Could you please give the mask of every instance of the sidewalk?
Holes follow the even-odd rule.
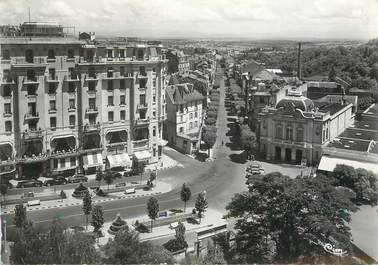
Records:
[[[196,240],[196,231],[207,227],[211,228],[213,226],[223,224],[227,224],[226,220],[222,219],[222,214],[219,212],[212,209],[208,209],[205,213],[205,215],[202,219],[200,224],[191,224],[185,221],[183,223],[186,229],[186,238],[189,246],[192,246]],[[169,239],[173,238],[175,234],[175,230],[169,228],[169,224],[164,226],[156,227],[153,228],[152,233],[139,233],[139,237],[141,241],[152,241],[153,244],[157,245],[161,245],[168,241]],[[111,235],[107,232],[112,222],[105,222],[102,228],[102,232],[104,236],[99,239],[98,246],[104,245],[108,242],[109,238],[113,238],[113,235]],[[138,218],[126,219],[121,216],[128,224],[129,228],[134,229],[133,225],[136,220],[141,221],[149,217],[143,216]],[[92,225],[87,229],[90,231],[94,230],[93,229]],[[192,211],[188,207],[187,212]],[[116,217],[114,215],[114,220]]]
[[[158,194],[166,193],[172,190],[171,185],[157,180],[157,184],[152,189],[147,191],[141,190],[136,190],[134,194],[126,195],[122,192],[117,192],[109,194],[108,196],[102,197],[95,195],[91,189],[88,189],[92,196],[92,202],[95,203],[123,199],[130,199],[139,197],[150,196]],[[33,206],[27,207],[28,212],[29,211],[43,210],[45,209],[66,207],[73,206],[82,205],[82,199],[73,197],[72,196],[74,189],[65,190],[67,197],[66,199],[50,201],[43,201],[37,206]],[[15,205],[7,205],[1,209],[1,214],[10,214],[14,213],[14,209]],[[107,185],[102,185],[101,187],[106,193]],[[129,189],[133,187],[133,185],[127,185],[124,189]],[[110,187],[114,187],[116,185],[110,185]]]
[[[182,167],[184,166],[175,160],[164,154],[162,154],[162,156],[159,162],[152,164],[147,165],[145,168],[146,171],[160,170],[176,167]],[[170,149],[170,147],[164,147],[164,149]]]

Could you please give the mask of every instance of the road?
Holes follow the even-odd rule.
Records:
[[[190,188],[192,192],[192,198],[188,203],[189,208],[194,205],[196,195],[205,190],[208,198],[209,207],[225,213],[225,206],[230,200],[234,193],[247,189],[245,183],[244,172],[247,164],[233,162],[230,158],[231,155],[240,153],[242,151],[233,151],[225,144],[230,142],[229,137],[225,134],[229,131],[226,111],[224,103],[225,99],[225,87],[223,77],[220,83],[220,101],[217,125],[217,140],[215,144],[213,153],[215,160],[211,162],[200,162],[170,149],[163,151],[169,156],[181,163],[184,167],[177,167],[159,171],[158,176],[159,180],[166,182],[171,184],[173,189],[168,193],[155,196],[159,201],[161,211],[174,208],[182,208],[183,204],[180,198],[180,190],[183,183],[186,183]],[[85,219],[80,206],[73,206],[69,207],[43,210],[39,210],[28,212],[28,218],[37,226],[45,228],[47,223],[57,217],[63,221],[68,226],[79,225],[83,225]],[[105,221],[112,221],[118,212],[125,218],[132,218],[146,215],[146,204],[148,197],[143,198],[125,199],[99,203],[105,211]],[[2,216],[7,221],[9,234],[15,229],[12,224],[13,214]],[[223,70],[219,68],[217,73],[221,78],[223,75]]]

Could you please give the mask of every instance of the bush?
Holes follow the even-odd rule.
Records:
[[[205,123],[207,125],[208,125],[212,126],[216,124],[216,119],[211,117],[210,118],[206,118]]]
[[[163,243],[163,247],[172,252],[176,252],[177,251],[182,250],[188,247],[188,245],[186,241],[179,241],[176,239],[172,239],[170,240],[164,244]]]
[[[137,220],[135,224],[135,229],[140,233],[149,233],[149,229],[145,224],[141,223],[140,224]]]
[[[66,193],[62,190],[61,189],[60,195],[62,199],[66,199],[67,198]]]
[[[101,196],[106,196],[109,194],[105,193],[102,189],[99,189],[96,193],[96,195]]]

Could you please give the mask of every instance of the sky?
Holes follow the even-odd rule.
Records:
[[[76,33],[80,31],[93,31],[102,36],[132,36],[156,38],[212,38],[275,39],[303,39],[307,38],[326,39],[370,39],[378,37],[378,0],[0,0],[0,24],[19,24],[28,20],[28,6],[31,12],[31,21],[50,22],[57,22],[66,26],[75,26]]]

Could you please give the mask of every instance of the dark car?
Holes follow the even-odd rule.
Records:
[[[67,178],[68,183],[72,183],[87,182],[88,180],[88,178],[83,175],[75,175]]]
[[[43,183],[41,181],[32,179],[33,180],[30,180],[20,181],[17,186],[17,188],[21,188],[34,187],[42,187]]]
[[[58,177],[56,178],[50,179],[45,182],[46,187],[47,186],[58,185],[63,185],[68,183],[66,182],[68,182],[66,178],[62,177]]]

